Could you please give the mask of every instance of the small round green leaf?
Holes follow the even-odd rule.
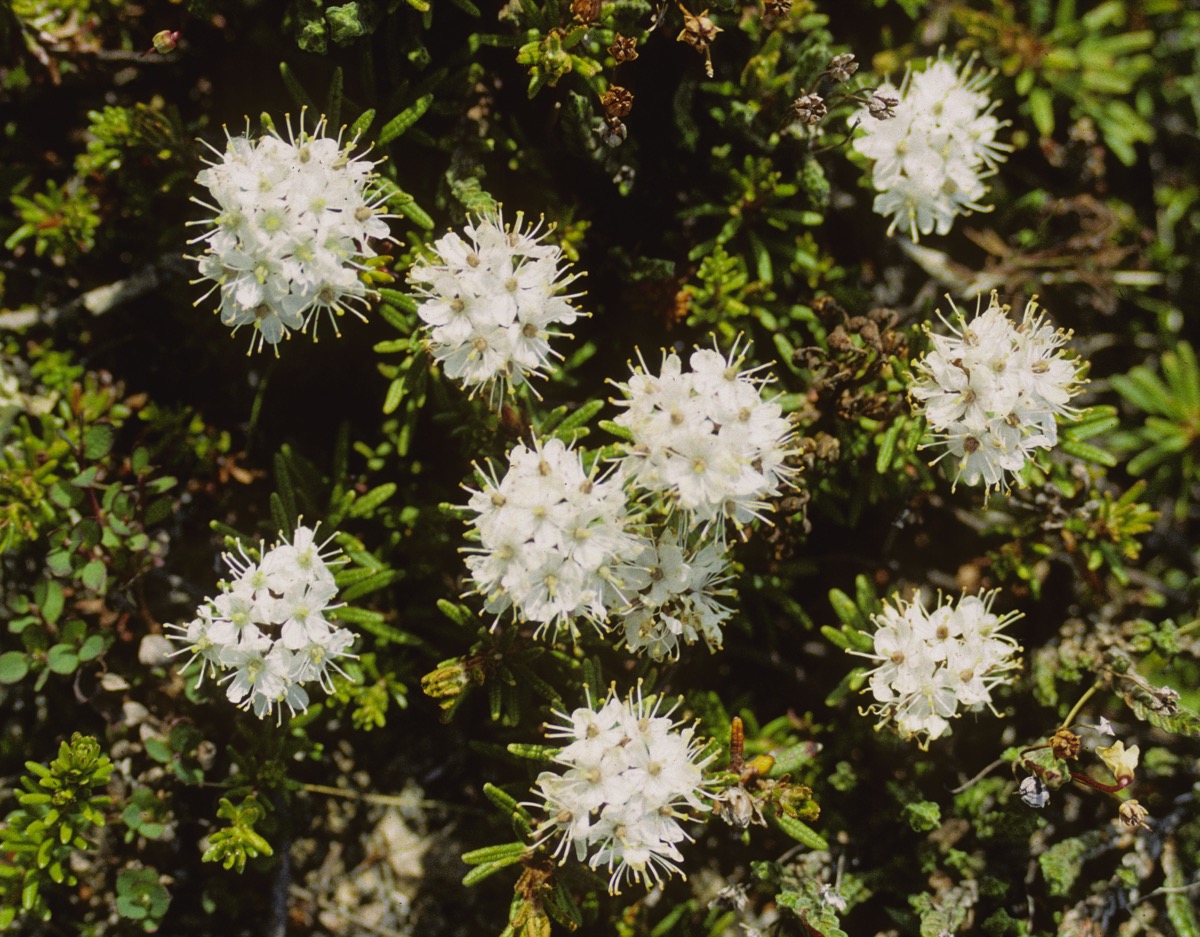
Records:
[[[28,672],[29,668],[27,659],[23,653],[15,651],[0,654],[0,684],[14,684],[20,682]]]

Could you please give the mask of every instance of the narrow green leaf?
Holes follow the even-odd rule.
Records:
[[[282,79],[286,89],[295,102],[299,107],[316,109],[313,101],[301,85],[289,66],[285,62],[281,62],[279,68]]]
[[[813,850],[821,851],[829,849],[827,841],[800,820],[780,814],[776,814],[774,810],[770,809],[764,812],[771,824],[798,842]]]
[[[387,123],[382,129],[377,140],[379,146],[385,146],[404,133],[428,110],[434,99],[433,94],[428,94],[419,98],[411,105]]]
[[[340,124],[340,114],[343,97],[344,75],[342,67],[337,65],[332,75],[326,101],[325,115],[331,128],[338,128]]]
[[[363,112],[350,126],[348,133],[348,137],[352,141],[364,134],[373,122],[376,115],[376,111],[373,107]]]

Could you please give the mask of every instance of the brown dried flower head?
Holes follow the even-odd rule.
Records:
[[[857,70],[859,66],[853,53],[844,53],[833,57],[826,71],[835,82],[846,82]]]
[[[1077,758],[1081,747],[1081,740],[1076,734],[1065,728],[1061,728],[1048,740],[1050,749],[1056,758],[1066,760]]]
[[[793,102],[793,109],[796,119],[805,124],[811,126],[820,122],[827,115],[827,108],[822,98],[816,94],[804,94]]]
[[[764,0],[764,18],[770,21],[770,25],[774,25],[775,21],[781,18],[787,17],[791,12],[793,0]]]
[[[600,102],[605,111],[606,118],[610,120],[614,118],[620,119],[626,117],[631,111],[634,99],[633,93],[625,87],[613,85],[601,96]]]
[[[617,33],[612,44],[608,50],[618,64],[636,60],[638,57],[636,37],[627,37]]]
[[[713,70],[711,56],[711,45],[717,34],[722,31],[708,16],[707,8],[698,14],[693,14],[680,3],[679,8],[684,16],[684,27],[677,37],[677,41],[684,42],[705,56],[706,73],[709,78],[713,77]]]
[[[570,10],[574,19],[584,25],[590,25],[599,19],[603,0],[572,0]]]
[[[1118,811],[1119,819],[1124,826],[1132,830],[1141,827],[1150,828],[1146,820],[1149,812],[1135,799],[1130,799],[1122,802]]]
[[[867,105],[870,116],[879,120],[895,118],[894,108],[899,104],[899,99],[895,97],[873,93],[868,98]]]

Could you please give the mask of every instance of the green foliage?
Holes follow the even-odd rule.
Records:
[[[148,933],[156,932],[170,904],[170,895],[160,881],[158,872],[151,868],[125,869],[118,875],[116,905],[118,914],[124,919],[141,922],[142,929]]]
[[[226,870],[236,869],[239,874],[243,872],[248,859],[274,855],[271,846],[254,828],[256,823],[262,820],[265,812],[262,806],[254,796],[246,796],[237,806],[228,798],[221,798],[217,816],[228,821],[228,825],[213,832],[209,838],[208,845],[202,857],[203,861],[220,863]]]
[[[1114,435],[1114,444],[1132,455],[1126,467],[1130,473],[1139,476],[1151,475],[1155,484],[1176,492],[1175,515],[1179,518],[1187,509],[1188,492],[1200,481],[1197,441],[1200,437],[1200,370],[1193,347],[1188,342],[1181,342],[1161,356],[1161,375],[1147,365],[1139,365],[1123,375],[1116,375],[1110,380],[1113,386],[1129,404],[1146,415],[1141,428]]]
[[[63,263],[89,251],[94,246],[96,232],[101,222],[98,198],[77,179],[61,186],[52,180],[47,182],[43,191],[34,193],[29,197],[15,192],[10,198],[22,223],[4,242],[7,249],[12,250],[31,238],[36,256],[49,255]]]
[[[972,45],[985,53],[1007,75],[1014,77],[1016,91],[1026,98],[1025,110],[1042,137],[1052,137],[1064,104],[1072,120],[1091,119],[1110,150],[1124,165],[1133,165],[1137,158],[1136,146],[1154,141],[1146,91],[1146,80],[1154,68],[1155,31],[1148,29],[1123,30],[1131,17],[1123,0],[1107,0],[1079,14],[1076,0],[1059,0],[1028,5],[1029,23],[1019,22],[1017,8],[1009,4],[993,3],[995,13],[957,8],[955,14],[972,39]],[[1165,13],[1173,4],[1160,4]]]
[[[43,893],[60,885],[74,886],[77,880],[69,865],[72,852],[88,849],[92,845],[87,836],[93,827],[104,827],[108,797],[95,791],[106,787],[114,767],[95,738],[74,733],[69,742],[61,742],[57,757],[47,765],[27,761],[26,768],[30,773],[20,778],[19,807],[9,812],[0,831],[0,848],[7,854],[7,862],[0,866],[0,927],[10,927],[20,914],[48,920],[51,914]]]

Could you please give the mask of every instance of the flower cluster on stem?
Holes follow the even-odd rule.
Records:
[[[862,113],[878,119],[863,119],[853,147],[874,162],[871,179],[877,192],[874,202],[875,213],[891,218],[888,234],[901,227],[917,242],[920,234],[947,234],[956,216],[991,209],[980,202],[987,190],[983,180],[994,173],[1012,147],[995,139],[997,131],[1004,125],[991,114],[996,105],[984,91],[992,76],[989,72],[972,73],[973,59],[962,65],[939,57],[920,72],[908,71],[899,89],[886,84],[876,90],[876,98],[890,102],[884,113],[870,105]]]
[[[567,274],[560,247],[545,242],[537,224],[523,230],[520,213],[514,226],[506,226],[501,218],[483,218],[467,223],[461,235],[450,231],[431,245],[433,257],[419,259],[407,275],[423,299],[417,313],[427,326],[431,351],[447,375],[473,392],[490,387],[493,398],[528,383],[531,376],[543,376],[556,354],[550,347],[550,338],[564,334],[558,327],[569,325],[581,314],[561,291],[576,278]]]
[[[315,530],[299,525],[291,540],[281,539],[255,562],[244,553],[223,555],[234,577],[217,596],[204,602],[191,622],[167,625],[171,639],[184,645],[175,654],[190,654],[187,664],[200,661],[198,686],[210,670],[225,684],[228,700],[262,718],[279,707],[279,719],[285,706],[293,713],[307,709],[309,698],[305,685],[318,682],[327,693],[333,690],[332,673],[345,674],[337,661],[349,657],[355,634],[331,622],[327,616],[337,592],[332,568],[346,559],[315,540]]]
[[[563,770],[542,772],[537,779],[537,795],[544,800],[547,818],[535,831],[540,843],[560,839],[553,852],[564,862],[571,851],[594,870],[603,867],[610,872],[609,890],[616,894],[625,880],[658,883],[681,871],[678,843],[691,839],[680,822],[710,808],[704,801],[703,769],[714,756],[706,755],[692,728],[671,719],[675,706],[660,714],[661,697],[643,697],[640,687],[624,701],[612,693],[597,707],[592,702],[569,713],[557,713],[562,722],[547,729],[550,736],[567,742],[553,759]]]
[[[371,195],[372,162],[349,156],[355,143],[343,144],[341,137],[325,137],[323,119],[311,133],[293,134],[289,123],[287,140],[271,133],[255,140],[247,134],[228,137],[224,152],[213,150],[218,158],[198,174],[197,182],[208,189],[212,202],[194,200],[214,212],[214,217],[201,223],[212,228],[194,241],[205,245],[205,252],[197,258],[201,280],[213,283],[209,292],[220,292],[220,320],[235,331],[246,325],[253,329],[250,351],[268,344],[275,346],[295,330],[304,331],[325,312],[338,332],[337,318],[349,310],[362,319],[369,291],[359,276],[364,260],[377,255],[369,241],[389,238],[389,230],[380,211],[381,197]]]
[[[931,334],[932,349],[916,363],[909,393],[945,451],[938,459],[951,456],[958,462],[955,480],[988,488],[1008,488],[1008,475],[1018,476],[1036,450],[1052,448],[1058,441],[1057,416],[1074,413],[1068,402],[1081,389],[1079,361],[1065,356],[1063,347],[1071,335],[1053,327],[1033,299],[1027,305],[1020,323],[1013,323],[994,291],[988,307],[968,321],[956,307],[957,325],[948,323],[952,335]]]
[[[891,722],[904,738],[917,738],[923,746],[950,731],[950,720],[965,711],[992,707],[991,692],[996,686],[1011,683],[1019,666],[1015,656],[1021,649],[1002,629],[1021,616],[1017,611],[1000,616],[990,611],[997,590],[980,596],[963,596],[956,605],[947,597],[929,611],[919,599],[909,602],[897,598],[894,605],[885,602],[882,611],[871,618],[876,627],[873,652],[850,652],[877,662],[870,674],[869,690],[876,701],[868,710],[880,716],[879,726]]]

